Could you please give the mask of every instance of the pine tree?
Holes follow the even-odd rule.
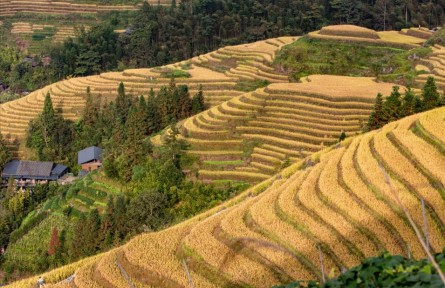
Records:
[[[401,104],[402,104],[400,99],[401,95],[399,91],[399,87],[398,86],[394,86],[392,91],[390,95],[386,100],[383,105],[383,116],[384,124],[400,119],[401,108]]]
[[[90,91],[90,87],[88,85],[87,89],[86,98],[86,103],[84,111],[83,110],[82,121],[83,125],[87,125],[93,127],[96,123],[98,119],[99,108],[97,104],[98,103],[94,101]]]
[[[383,120],[383,98],[381,93],[378,93],[375,102],[374,109],[369,117],[367,126],[367,130],[369,131],[380,128],[382,126]]]
[[[431,77],[428,77],[426,82],[422,89],[423,107],[425,111],[438,107],[440,103],[440,95],[437,89],[434,78],[430,76]]]
[[[149,96],[147,100],[147,111],[146,115],[147,119],[147,126],[148,132],[147,130],[148,135],[150,135],[159,131],[160,131],[161,127],[161,121],[160,116],[158,110],[156,99],[152,88],[149,95]]]
[[[402,118],[411,115],[415,113],[415,105],[416,97],[413,91],[412,91],[410,87],[405,93],[402,104],[400,116]]]
[[[51,133],[53,132],[56,125],[58,119],[56,117],[51,98],[49,93],[47,93],[44,102],[43,110],[41,114],[40,115],[40,124],[42,136],[45,146],[45,147],[49,148],[51,144],[52,139],[51,138]]]
[[[118,95],[117,95],[115,107],[116,111],[116,115],[120,122],[121,123],[125,123],[126,119],[132,103],[131,102],[131,98],[126,96],[124,83],[122,82],[121,81],[118,87]]]
[[[192,101],[189,94],[188,87],[185,85],[180,85],[178,90],[179,100],[178,98],[179,103],[178,104],[179,108],[179,112],[177,116],[177,119],[184,119],[190,116],[191,116]]]
[[[85,235],[85,240],[83,250],[83,252],[85,256],[89,256],[95,254],[97,250],[99,247],[99,232],[101,224],[101,220],[97,208],[96,208],[92,210],[91,210],[85,223],[85,228],[87,232],[87,235]]]
[[[195,115],[205,110],[206,109],[205,105],[203,92],[202,87],[202,85],[200,85],[197,94],[194,95],[192,99],[191,110],[191,115]]]

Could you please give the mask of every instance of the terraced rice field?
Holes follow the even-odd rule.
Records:
[[[188,267],[194,287],[268,287],[294,279],[322,279],[318,251],[324,255],[324,270],[337,274],[344,268],[352,267],[365,257],[373,256],[384,250],[397,254],[424,259],[425,254],[406,218],[395,200],[396,192],[418,227],[423,231],[423,219],[420,199],[424,199],[431,251],[441,251],[445,243],[445,173],[443,167],[445,160],[445,133],[436,127],[445,125],[445,107],[421,114],[417,114],[387,125],[380,130],[357,136],[328,149],[310,156],[312,165],[305,165],[308,159],[295,164],[224,204],[183,223],[161,232],[140,235],[123,246],[80,265],[65,268],[65,274],[76,273],[75,283],[77,287],[102,287],[112,283],[126,284],[122,271],[129,275],[130,281],[137,287],[188,287],[189,283],[184,264]],[[46,274],[45,278],[54,283],[59,281],[62,268]],[[9,287],[26,287],[33,279],[16,283]],[[386,183],[382,167],[388,174],[395,193]],[[60,283],[49,287],[65,287]]]
[[[191,96],[197,93],[200,85],[202,85],[206,102],[212,107],[244,93],[236,89],[237,82],[241,80],[251,80],[266,79],[270,82],[288,82],[287,77],[274,71],[271,65],[276,51],[283,46],[292,42],[295,38],[289,37],[283,37],[244,45],[227,47],[214,52],[215,57],[224,57],[234,65],[232,71],[224,73],[217,71],[211,67],[199,65],[199,60],[195,59],[154,69],[132,69],[121,72],[115,72],[103,73],[99,75],[80,78],[74,78],[58,82],[31,93],[26,97],[0,105],[0,131],[10,139],[21,139],[25,137],[29,121],[38,115],[43,106],[44,95],[49,92],[52,98],[54,106],[61,111],[64,117],[73,120],[78,119],[85,104],[85,96],[87,87],[91,88],[93,96],[100,97],[109,101],[114,99],[117,93],[117,88],[120,82],[124,82],[127,94],[134,95],[147,95],[152,87],[156,93],[163,86],[168,86],[170,79],[162,78],[161,70],[170,69],[180,69],[185,65],[189,66],[186,71],[192,76],[188,78],[176,79],[177,84],[188,84]],[[238,72],[250,68],[250,72]]]
[[[203,164],[199,173],[201,179],[206,181],[227,180],[255,183],[266,179],[280,170],[288,162],[292,163],[337,142],[342,130],[349,136],[359,133],[366,122],[378,92],[388,95],[392,89],[392,84],[375,82],[370,78],[359,78],[335,76],[312,75],[303,83],[280,83],[272,84],[265,88],[241,95],[184,121],[179,130],[192,147],[189,153],[199,156]],[[239,161],[238,165],[230,165],[234,161]]]
[[[415,48],[420,46],[425,40],[425,34],[418,35],[422,32],[417,33],[402,31],[384,31],[376,32],[376,31],[352,25],[334,25],[322,28],[321,30],[308,33],[308,36],[313,38],[353,42],[360,42],[374,44],[383,44],[406,48]]]
[[[115,5],[117,6],[90,4],[77,4],[66,1],[57,1],[45,0],[31,1],[9,0],[0,0],[0,17],[12,16],[19,12],[36,13],[40,14],[44,13],[49,14],[59,14],[63,15],[67,14],[84,13],[96,13],[105,11],[126,10],[136,10],[137,6],[123,5]]]
[[[436,44],[433,48],[433,53],[426,59],[422,61],[422,66],[426,66],[427,70],[422,69],[429,73],[425,74],[420,74],[416,79],[416,83],[420,86],[424,84],[429,76],[433,76],[440,91],[445,89],[445,47],[440,46]]]

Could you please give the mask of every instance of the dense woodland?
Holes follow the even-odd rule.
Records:
[[[32,90],[68,76],[82,76],[94,74],[104,71],[131,68],[157,66],[190,58],[194,56],[214,50],[222,46],[265,39],[285,35],[298,35],[318,29],[325,25],[350,23],[378,30],[400,29],[420,25],[431,28],[443,25],[445,17],[445,0],[406,1],[392,0],[364,1],[340,0],[319,0],[315,1],[297,0],[270,1],[196,0],[183,2],[170,6],[150,6],[146,3],[130,19],[125,33],[119,35],[112,30],[120,24],[120,17],[113,17],[87,32],[80,28],[77,39],[68,39],[63,44],[52,46],[48,52],[25,59],[26,54],[13,47],[0,47],[0,81],[4,82],[16,92]],[[47,66],[41,61],[44,56],[51,56],[52,62]]]

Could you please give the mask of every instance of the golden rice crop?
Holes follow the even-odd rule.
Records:
[[[322,94],[323,96],[335,99],[346,99],[351,98],[358,99],[362,98],[369,99],[374,99],[379,91],[383,95],[389,95],[391,92],[394,84],[390,83],[376,83],[373,78],[367,77],[351,77],[343,76],[321,75],[309,75],[311,82],[303,83],[284,83],[272,84],[267,87],[268,91],[289,91],[295,93],[318,94]],[[404,90],[402,86],[400,90]]]
[[[218,226],[226,211],[224,211],[216,215],[210,217],[195,226],[187,236],[184,241],[185,245],[193,250],[201,256],[203,260],[214,267],[219,268],[219,273],[225,273],[231,276],[230,278],[239,283],[251,283],[255,286],[270,286],[275,283],[273,275],[267,268],[249,259],[240,253],[233,253],[227,246],[216,239],[213,232]],[[228,255],[228,261],[224,261]]]
[[[426,131],[444,143],[445,143],[445,130],[443,129],[437,129],[437,127],[443,127],[445,123],[444,117],[443,117],[445,110],[445,108],[441,108],[433,110],[426,113],[422,114],[419,120],[420,123]]]
[[[361,243],[366,246],[359,250],[361,250],[366,256],[378,254],[378,247],[374,245],[380,245],[380,241],[370,246],[368,236],[378,239],[383,239],[388,236],[388,235],[381,225],[376,220],[376,219],[355,202],[353,198],[340,186],[338,176],[339,173],[338,166],[345,153],[346,148],[341,148],[343,151],[336,154],[332,157],[325,168],[322,172],[319,179],[319,187],[322,199],[333,205],[332,211],[341,211],[345,216],[346,214],[344,221],[349,221],[355,227],[361,227],[369,230],[370,234],[365,234],[366,232],[358,231],[354,229],[354,233],[349,235],[349,239],[353,239],[353,242]]]
[[[250,209],[250,214],[254,222],[263,230],[265,234],[273,236],[273,239],[265,239],[267,242],[272,240],[272,243],[278,241],[275,246],[269,247],[264,247],[258,246],[264,250],[263,254],[279,254],[275,257],[284,262],[273,262],[280,263],[281,267],[296,279],[310,279],[318,277],[318,267],[315,272],[312,267],[317,267],[317,246],[305,234],[298,230],[293,228],[290,224],[280,219],[277,214],[275,209],[276,201],[278,201],[278,197],[283,190],[288,188],[290,182],[294,182],[294,187],[300,185],[303,180],[306,173],[296,173],[288,181],[275,181],[273,185],[269,188],[270,193],[264,194],[264,197],[255,202]],[[305,266],[295,259],[289,260],[288,257],[295,253],[304,258],[305,263],[310,267]],[[333,264],[328,257],[326,263],[327,267],[333,267]],[[284,264],[287,262],[294,264],[288,265]],[[286,250],[288,255],[282,254]]]
[[[97,262],[96,268],[96,273],[98,273],[110,283],[112,283],[118,287],[124,287],[128,286],[128,282],[126,281],[117,265],[116,261],[117,257],[116,253],[119,251],[114,250],[109,252]]]
[[[350,145],[341,160],[339,173],[341,174],[342,178],[345,183],[359,200],[367,204],[370,209],[374,209],[375,213],[379,215],[381,218],[386,219],[396,227],[402,227],[406,226],[406,223],[402,221],[400,217],[392,211],[386,202],[379,197],[376,197],[367,185],[361,180],[357,170],[355,169],[354,162],[354,154],[359,145],[361,138],[357,136]],[[379,232],[387,235],[379,239],[389,251],[404,255],[406,251],[397,242],[392,231],[387,231],[386,229]],[[408,233],[409,236],[415,237],[413,233]],[[407,232],[407,229],[403,230]],[[407,236],[403,237],[407,239]]]
[[[180,259],[175,256],[179,245],[181,245],[182,238],[186,235],[191,226],[187,225],[179,225],[170,229],[161,232],[142,235],[135,238],[122,248],[125,254],[125,256],[132,264],[140,267],[144,270],[151,271],[158,275],[161,279],[165,278],[170,279],[184,286],[188,286],[188,280]],[[191,274],[195,284],[201,287],[213,287],[205,278],[191,270]]]
[[[421,196],[428,202],[436,212],[441,220],[444,221],[444,215],[445,207],[444,202],[439,193],[429,184],[427,179],[417,171],[407,159],[403,157],[385,136],[383,133],[379,133],[374,138],[374,146],[377,153],[379,153],[386,162],[390,170],[404,178],[403,181],[405,181],[414,187]],[[416,205],[414,198],[407,207],[411,212],[413,219],[417,219],[417,224],[422,223],[422,216],[420,212],[420,201],[418,201]],[[443,239],[441,240],[437,237],[430,237],[430,241],[432,248],[440,250],[443,245]],[[429,230],[434,231],[432,235],[440,235],[437,225],[431,218],[429,212],[427,215],[429,224]],[[406,191],[403,195],[407,195]],[[412,193],[417,191],[410,191]]]
[[[393,43],[397,43],[413,45],[418,45],[422,44],[425,40],[425,39],[415,37],[407,35],[402,34],[397,31],[379,31],[377,33],[382,41],[387,42]]]
[[[261,254],[266,259],[277,265],[295,279],[299,277],[310,279],[310,277],[315,276],[304,269],[301,265],[291,254],[290,252],[286,252],[284,248],[276,244],[265,236],[253,231],[247,227],[244,219],[247,213],[251,212],[253,217],[254,210],[250,209],[264,199],[262,198],[258,199],[247,200],[238,207],[227,214],[221,222],[221,228],[228,233],[228,236],[234,239],[239,239],[243,244]],[[277,192],[273,196],[270,192],[267,196],[271,196],[276,198]],[[280,186],[275,183],[270,188]],[[248,239],[249,241],[242,242],[242,239]],[[283,225],[284,223],[279,221],[278,225]],[[262,217],[267,216],[263,214],[262,213]],[[267,246],[268,243],[271,246]],[[260,212],[264,213],[265,211]]]
[[[441,183],[445,183],[445,175],[443,167],[443,163],[445,163],[445,157],[435,149],[432,146],[410,132],[405,130],[397,129],[393,131],[395,138],[399,140],[410,151],[417,161],[418,161],[433,175],[439,179]]]
[[[385,177],[377,161],[373,158],[369,144],[369,142],[374,133],[368,133],[363,138],[357,152],[357,159],[358,163],[361,167],[363,172],[370,184],[374,186],[385,198],[388,203],[400,211],[400,207],[396,206],[394,196],[385,181]],[[419,201],[412,194],[407,192],[401,184],[393,179],[391,179],[392,184],[398,192],[402,202],[406,207],[410,207],[412,209],[419,209]],[[410,248],[412,252],[415,257],[421,257],[424,253],[420,245],[415,239],[415,234],[413,240],[409,242]],[[400,227],[400,231],[405,228]],[[419,220],[418,216],[415,220]],[[407,229],[411,230],[409,226]]]
[[[280,194],[278,199],[279,207],[283,212],[288,217],[295,223],[298,225],[299,230],[304,232],[315,239],[314,241],[325,243],[336,253],[342,262],[349,266],[356,264],[358,260],[355,256],[351,256],[347,247],[333,232],[333,231],[326,226],[319,223],[313,218],[295,202],[296,197],[300,202],[300,193],[307,191],[313,191],[318,177],[324,163],[320,163],[316,167],[312,168],[310,172],[305,179],[301,186],[291,186],[287,188]]]
[[[360,38],[379,39],[379,37],[376,31],[362,27],[353,25],[331,25],[333,26],[328,26],[324,27],[320,30],[319,34],[323,35],[338,36],[356,37]]]

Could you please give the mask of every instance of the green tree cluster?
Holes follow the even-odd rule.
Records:
[[[445,105],[445,93],[441,96],[438,91],[433,77],[428,77],[426,82],[423,87],[421,97],[417,97],[412,90],[408,88],[403,97],[399,91],[399,86],[394,86],[391,94],[384,100],[382,94],[378,94],[375,101],[374,108],[369,117],[365,131],[368,131],[381,128],[386,124],[416,113],[427,111]]]
[[[60,162],[68,164],[69,160],[67,156],[71,150],[71,146],[75,135],[74,122],[64,119],[61,114],[56,112],[54,109],[51,98],[49,93],[45,96],[43,110],[38,117],[31,121],[29,125],[27,141],[26,143],[27,147],[35,149],[40,160],[45,161],[49,161]]]

